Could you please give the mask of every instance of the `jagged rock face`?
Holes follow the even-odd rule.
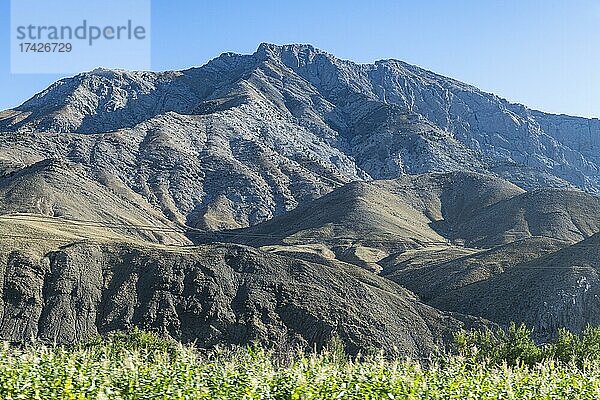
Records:
[[[332,56],[308,46],[297,45],[285,46],[262,45],[257,53],[266,58],[276,58],[313,84],[327,99],[338,105],[337,110],[355,111],[355,98],[361,96],[387,104],[396,105],[422,116],[474,151],[483,153],[491,158],[491,167],[514,163],[549,173],[584,188],[596,191],[598,167],[598,146],[600,127],[600,120],[553,115],[532,111],[523,106],[510,103],[493,95],[482,92],[473,87],[396,60],[383,60],[371,65],[357,65],[348,61],[339,60]],[[575,177],[581,173],[586,176]]]
[[[51,156],[83,165],[90,177],[108,185],[123,186],[140,194],[172,220],[210,229],[233,228],[256,224],[322,195],[347,181],[395,178],[402,175],[428,172],[473,171],[499,174],[527,189],[542,187],[578,187],[596,194],[600,189],[598,149],[600,121],[540,113],[506,101],[468,85],[392,59],[361,65],[340,59],[307,45],[277,46],[263,43],[252,56],[226,53],[199,68],[163,73],[98,70],[61,80],[16,109],[0,113],[0,130],[10,132],[0,137],[1,159],[18,164],[32,163]]]
[[[321,347],[334,335],[340,335],[352,353],[377,348],[413,356],[426,356],[450,337],[454,330],[480,323],[477,319],[442,313],[419,302],[414,295],[393,283],[354,267],[337,268],[267,254],[251,248],[229,245],[205,246],[186,251],[149,250],[125,245],[90,245],[76,244],[49,253],[41,258],[22,252],[12,252],[2,272],[2,301],[0,309],[0,335],[4,340],[21,341],[36,338],[63,343],[85,340],[96,334],[119,329],[130,329],[135,326],[160,332],[186,342],[195,341],[199,347],[209,347],[220,343],[245,344],[256,340],[272,347],[297,345]]]

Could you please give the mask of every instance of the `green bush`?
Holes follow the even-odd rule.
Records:
[[[532,330],[522,324],[518,326],[512,322],[507,331],[499,329],[495,332],[488,330],[479,330],[467,333],[465,332],[460,332],[456,334],[455,339],[458,353],[464,357],[476,362],[487,362],[497,364],[505,362],[509,365],[515,365],[521,362],[529,365],[533,365],[543,360],[545,356],[545,352],[539,347],[535,343],[531,336]]]
[[[512,322],[507,331],[500,329],[494,332],[487,330],[479,330],[468,332],[461,331],[455,335],[455,346],[458,354],[468,360],[475,363],[506,364],[510,365],[525,364],[530,366],[547,361],[553,361],[565,364],[576,364],[580,369],[588,363],[600,363],[600,327],[586,327],[580,336],[562,328],[558,330],[556,337],[553,341],[537,346],[532,337],[533,329],[528,328],[523,324],[518,326]]]

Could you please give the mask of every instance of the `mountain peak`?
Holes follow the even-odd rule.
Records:
[[[300,64],[306,64],[311,62],[318,55],[324,55],[329,58],[333,58],[332,55],[309,44],[293,44],[279,45],[268,43],[261,43],[254,55],[260,60],[275,59],[280,59],[285,62],[294,59]]]
[[[113,69],[102,67],[98,67],[88,72],[88,74],[93,75],[105,75],[112,76],[125,73],[126,71],[122,69]]]
[[[257,53],[263,53],[267,52],[276,53],[288,52],[301,53],[327,53],[310,44],[294,43],[281,45],[270,43],[263,42],[258,46]]]

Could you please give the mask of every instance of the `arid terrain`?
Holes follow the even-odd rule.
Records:
[[[350,353],[380,350],[422,358],[448,343],[456,330],[523,322],[534,328],[533,335],[539,342],[552,338],[559,326],[579,332],[588,324],[600,325],[600,233],[600,124],[599,120],[542,113],[395,59],[360,65],[306,45],[260,45],[253,55],[225,53],[200,67],[161,73],[98,69],[59,81],[13,110],[0,111],[0,339],[19,343],[34,338],[61,343],[80,342],[101,333],[142,327],[206,349],[219,344],[245,344],[257,341],[271,347],[321,347],[333,337],[341,337]]]

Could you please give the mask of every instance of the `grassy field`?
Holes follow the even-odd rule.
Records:
[[[0,398],[7,399],[319,399],[600,399],[600,365],[594,362],[577,363],[563,363],[553,359],[528,364],[519,362],[479,362],[472,354],[444,357],[425,368],[412,361],[390,361],[378,356],[365,357],[359,360],[346,357],[337,347],[317,355],[297,355],[283,361],[269,353],[251,348],[213,352],[202,355],[191,348],[142,332],[135,332],[129,335],[121,334],[68,349],[46,347],[38,345],[18,349],[5,345],[0,351]],[[465,342],[482,338],[471,337]]]

